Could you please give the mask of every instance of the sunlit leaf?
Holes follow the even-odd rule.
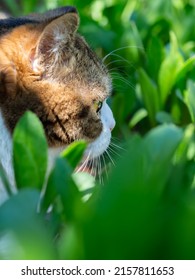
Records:
[[[171,92],[171,90],[174,85],[176,81],[178,70],[178,69],[182,67],[183,63],[183,59],[181,55],[178,50],[177,40],[176,37],[172,31],[170,34],[170,47],[171,47],[170,51],[165,58],[161,65],[159,72],[158,81],[160,89],[161,97],[161,101],[163,105],[166,101],[168,96]]]
[[[81,160],[85,150],[87,146],[86,142],[81,140],[80,141],[76,141],[71,144],[61,153],[61,157],[66,159],[73,169],[75,169],[78,164]]]
[[[151,80],[143,69],[141,69],[138,71],[139,75],[139,81],[141,86],[142,94],[145,106],[148,112],[148,115],[152,124],[156,123],[155,122],[155,118],[156,114],[160,109],[160,98],[158,90],[154,82]]]
[[[129,126],[132,128],[135,126],[142,120],[146,117],[147,117],[148,114],[147,109],[146,111],[143,107],[142,109],[138,110],[131,119],[129,123]]]
[[[189,79],[188,83],[187,90],[184,91],[185,97],[185,101],[188,108],[193,122],[195,122],[195,84],[191,81]]]
[[[181,65],[177,72],[176,77],[176,81],[177,83],[180,79],[185,77],[187,72],[190,71],[195,64],[195,56],[194,56],[192,57],[191,57],[184,62],[183,65]]]
[[[15,176],[18,189],[19,188],[30,187],[34,187],[41,188],[43,184],[45,176],[47,165],[47,144],[42,125],[38,118],[34,114],[30,112],[26,112],[22,118],[19,121],[14,131],[13,138],[13,155]]]

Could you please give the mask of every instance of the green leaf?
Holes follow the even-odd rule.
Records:
[[[93,196],[93,203],[89,200],[89,209],[85,218],[87,220],[83,225],[83,230],[85,254],[85,258],[100,259],[143,259],[147,256],[150,256],[151,241],[154,237],[158,228],[154,222],[155,211],[154,210],[154,194],[148,191],[148,187],[145,181],[144,166],[145,166],[143,141],[140,137],[136,136],[130,139],[125,156],[120,160],[110,176],[106,186],[99,190],[95,199]]]
[[[76,141],[71,144],[61,153],[61,157],[66,159],[72,168],[75,169],[78,164],[81,160],[83,156],[85,150],[87,146],[86,142],[82,140],[78,141]]]
[[[50,259],[55,258],[55,254],[49,229],[45,227],[45,221],[42,216],[38,215],[37,210],[37,205],[39,201],[40,193],[36,190],[28,189],[23,189],[13,196],[0,206],[0,259]]]
[[[157,121],[162,124],[170,123],[174,123],[173,122],[172,116],[168,113],[164,111],[161,111],[157,113],[156,118]]]
[[[79,172],[77,173],[73,173],[72,177],[77,186],[79,190],[82,194],[83,195],[83,199],[84,201],[88,200],[92,193],[95,186],[95,178],[93,176],[86,172]]]
[[[13,138],[13,155],[14,167],[16,183],[18,188],[32,187],[41,188],[44,182],[47,165],[47,143],[42,125],[36,115],[30,112],[26,112],[22,118],[19,121],[14,131]]]
[[[161,96],[161,101],[163,105],[166,101],[168,96],[171,92],[171,90],[174,85],[176,81],[178,70],[179,68],[180,70],[183,64],[183,59],[181,55],[178,51],[177,39],[173,32],[171,32],[170,35],[170,41],[171,47],[170,51],[162,63],[159,71],[158,80]]]
[[[148,71],[152,78],[156,81],[158,80],[158,75],[162,60],[164,59],[164,51],[162,43],[159,39],[158,37],[152,37],[149,42],[147,50],[147,57],[148,61],[147,66]]]
[[[131,128],[135,127],[138,123],[146,117],[148,116],[148,115],[147,111],[143,108],[137,111],[136,112],[131,119],[129,123],[130,128]]]
[[[14,15],[19,15],[20,13],[20,8],[18,3],[14,1],[10,0],[6,0],[6,3],[8,7],[13,14]]]
[[[81,235],[78,229],[75,224],[68,224],[65,229],[62,233],[59,240],[58,241],[57,247],[58,249],[60,259],[64,260],[68,260],[83,259],[83,247]]]
[[[176,163],[180,164],[189,160],[194,159],[194,152],[195,154],[194,146],[194,137],[195,129],[194,124],[189,124],[185,129],[183,133],[183,138],[176,152],[174,159],[174,163]],[[192,145],[194,147],[191,149]]]
[[[187,106],[191,116],[192,121],[195,122],[195,86],[194,81],[193,83],[190,79],[187,84],[187,90],[184,91],[184,96],[185,102]]]
[[[141,84],[142,95],[144,102],[146,108],[148,112],[148,114],[151,124],[155,124],[156,120],[155,118],[156,114],[160,109],[160,100],[159,93],[156,86],[153,81],[149,78],[146,72],[142,69],[142,68],[138,70],[139,78],[140,86]]]
[[[146,136],[144,140],[145,151],[147,162],[151,163],[145,167],[147,171],[146,174],[147,174],[148,186],[155,187],[155,191],[161,191],[162,186],[163,186],[167,179],[168,175],[170,171],[171,164],[171,160],[175,152],[183,137],[183,133],[181,129],[172,124],[166,124],[168,125],[163,125],[156,128],[149,132]]]
[[[144,54],[144,48],[142,40],[139,32],[136,25],[132,20],[130,23],[130,24],[133,36],[137,47],[139,47],[139,51]]]
[[[70,166],[66,160],[62,158],[57,158],[54,168],[51,173],[49,177],[48,182],[44,196],[42,201],[41,206],[43,210],[47,210],[47,209],[50,205],[54,203],[57,197],[61,197],[60,198],[63,208],[63,213],[65,216],[66,220],[70,221],[75,219],[79,213],[77,211],[81,210],[82,205],[81,200],[81,194],[80,194],[78,189],[71,176],[72,170]]]
[[[26,1],[23,0],[22,3],[23,10],[25,14],[31,13],[34,7],[36,7],[38,4],[38,0],[34,0]]]
[[[176,82],[177,82],[182,78],[184,78],[187,72],[191,70],[195,63],[195,56],[194,56],[192,57],[191,57],[188,59],[181,65],[176,74]]]
[[[170,159],[170,157],[174,152],[181,140],[183,135],[182,130],[174,125],[170,124],[168,125],[163,125],[156,128],[150,131],[146,136],[144,140],[146,147],[146,149],[147,153],[152,161],[160,162],[165,160]]]

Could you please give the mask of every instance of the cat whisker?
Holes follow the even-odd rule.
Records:
[[[103,154],[102,153],[103,165],[104,163],[104,168],[106,175],[107,179],[108,178],[108,174],[107,167],[105,159],[105,155]]]
[[[131,66],[133,64],[121,56],[117,54],[111,54],[111,55],[121,59],[122,62],[125,62]],[[109,63],[110,64],[109,62],[106,66],[108,67]],[[113,60],[113,62],[114,62],[114,61]]]
[[[128,76],[128,75],[125,74],[125,76],[123,76],[117,72],[113,71],[111,72],[110,73],[111,77],[114,78],[120,78],[125,80],[126,82],[126,79],[129,83],[129,80],[127,80]]]
[[[114,166],[116,166],[114,161],[111,156],[108,150],[108,149],[105,151],[111,162]]]
[[[111,141],[110,146],[111,146],[116,149],[118,150],[127,151],[126,149],[112,142]]]
[[[112,136],[112,142],[114,139],[115,142],[120,143],[121,142],[119,138],[115,136]]]
[[[97,176],[96,163],[96,158],[93,158],[92,161],[91,170],[90,174],[94,177],[96,178]]]
[[[92,166],[90,174],[96,178],[97,174],[96,165],[96,160],[94,157],[92,160]]]
[[[110,145],[108,148],[108,149],[110,152],[117,156],[121,157],[121,154],[117,153]]]
[[[121,47],[112,51],[105,56],[104,57],[102,60],[104,63],[105,61],[109,56],[118,51],[125,49],[132,48],[136,48],[141,50],[144,51],[144,48],[140,46],[123,46],[125,47]]]
[[[89,160],[91,153],[89,153],[87,157],[81,165],[82,166],[78,166],[80,167],[76,170],[76,173],[83,171],[86,167],[89,161]]]
[[[128,71],[125,71],[125,68],[129,70],[130,69],[129,65],[123,65],[120,67],[121,66],[116,66],[108,69],[108,71],[110,74],[114,73],[119,75],[120,77],[122,73],[123,74],[126,76],[129,76]],[[132,64],[131,66],[133,68],[134,68]],[[115,70],[117,71],[114,71]]]
[[[126,62],[122,59],[117,59],[119,60],[114,60],[110,62],[107,64],[106,65],[107,68],[108,66],[118,62]],[[114,69],[119,69],[117,67]],[[113,69],[109,69],[109,71],[111,70]],[[123,65],[123,67],[124,67],[124,66]],[[127,67],[127,66],[126,65],[126,67]],[[128,65],[128,67],[129,67],[129,66]]]
[[[124,77],[117,75],[114,73],[115,74],[111,74],[112,79],[118,80],[123,82],[134,90],[135,90],[135,86],[126,79]]]
[[[101,183],[101,175],[100,162],[100,157],[98,157],[97,160],[97,171],[99,179],[100,185]]]
[[[100,166],[101,176],[101,181],[103,186],[104,184],[104,179],[102,173],[103,175],[102,171],[103,172],[102,162],[101,159],[101,155],[99,158],[100,162]]]

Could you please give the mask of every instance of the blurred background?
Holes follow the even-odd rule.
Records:
[[[195,259],[195,253],[195,151],[195,131],[194,127],[195,113],[195,0],[189,0],[87,0],[83,1],[47,0],[17,0],[1,0],[0,10],[14,16],[24,15],[34,12],[39,12],[65,5],[77,6],[81,19],[79,31],[86,39],[90,45],[105,62],[113,79],[113,93],[109,101],[116,120],[116,126],[113,132],[113,145],[111,152],[115,165],[111,170],[103,188],[97,184],[91,198],[84,204],[79,203],[77,194],[70,194],[72,205],[61,207],[69,201],[69,196],[63,197],[61,203],[57,202],[52,215],[46,225],[42,216],[38,218],[33,211],[37,195],[32,193],[20,193],[0,208],[0,225],[2,243],[0,239],[0,257],[4,259],[9,258],[114,259]],[[24,223],[26,227],[21,236],[21,227]],[[7,244],[7,249],[3,251],[1,244]],[[119,144],[125,151],[115,149]],[[33,236],[37,236],[37,241],[32,244]],[[13,224],[12,210],[15,214]],[[63,171],[55,174],[62,176]],[[32,205],[25,203],[32,200]],[[69,181],[66,186],[72,186]],[[120,154],[120,159],[115,154]],[[24,217],[21,213],[26,213]]]
[[[183,91],[186,86],[186,80],[194,80],[193,59],[185,63],[187,59],[193,56],[195,45],[194,41],[195,37],[194,17],[195,13],[195,2],[192,0],[160,0],[156,1],[134,0],[125,1],[111,0],[78,1],[76,0],[69,1],[61,0],[31,0],[27,1],[21,0],[15,1],[11,0],[1,1],[0,10],[14,16],[25,15],[34,12],[39,12],[65,5],[73,5],[77,7],[81,18],[80,33],[84,35],[92,48],[97,52],[100,57],[105,58],[104,61],[108,68],[113,79],[113,91],[112,108],[117,121],[117,125],[114,133],[118,135],[122,132],[123,137],[131,130],[135,130],[145,134],[149,129],[159,123],[172,122],[180,125],[184,125],[190,122],[189,110],[186,107],[186,101],[183,100]]]

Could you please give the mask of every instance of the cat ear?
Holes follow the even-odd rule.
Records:
[[[60,53],[60,51],[64,45],[69,43],[77,30],[79,23],[79,17],[77,13],[67,13],[47,24],[46,26],[43,30],[36,47],[34,47],[31,51],[30,58],[33,65],[35,71],[38,66],[38,61],[43,60],[41,61],[47,60],[52,54],[52,53],[56,52]]]

